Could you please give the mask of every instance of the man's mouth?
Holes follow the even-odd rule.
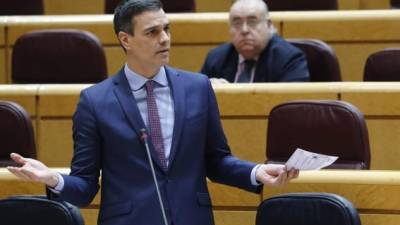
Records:
[[[164,49],[157,51],[157,53],[165,53],[169,52],[169,49]]]

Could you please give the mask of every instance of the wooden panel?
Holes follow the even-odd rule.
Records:
[[[337,99],[337,95],[339,88],[340,82],[333,82],[331,83],[268,83],[246,84],[223,84],[213,85],[214,89],[216,93],[219,107],[222,117],[227,116],[238,116],[242,115],[251,116],[267,116],[272,108],[276,105],[283,102],[291,100],[308,99]],[[244,102],[247,106],[243,106]]]
[[[389,214],[372,214],[362,213],[360,214],[361,224],[364,225],[396,225],[400,224],[400,215],[394,214],[393,215]]]
[[[358,83],[343,83],[341,86],[341,99],[349,102],[353,104],[359,108],[364,115],[369,116],[396,116],[400,115],[400,102],[396,101],[400,96],[400,82],[360,82]]]
[[[81,213],[84,219],[85,225],[97,225],[97,218],[99,211],[99,209],[95,209],[83,208],[85,209],[81,209]]]
[[[6,32],[6,28],[5,28],[8,21],[8,17],[4,16],[0,16],[0,47],[3,47],[4,46],[6,42],[5,40]]]
[[[399,210],[398,202],[400,198],[396,197],[400,192],[400,188],[397,186],[386,185],[384,186],[380,185],[364,184],[325,184],[316,184],[310,183],[308,184],[291,184],[284,188],[280,189],[267,189],[266,192],[265,198],[284,193],[299,192],[321,192],[334,193],[342,196],[346,198],[355,205],[356,208],[359,208],[371,210],[377,212],[384,210],[388,211],[388,213],[393,210]]]
[[[213,183],[209,181],[208,186],[211,196],[213,206],[221,208],[226,207],[250,207],[254,208],[260,203],[261,195],[252,193],[233,187],[216,183]]]
[[[233,154],[241,159],[261,163],[265,162],[266,158],[265,154],[266,148],[266,139],[267,119],[265,118],[244,119],[236,118],[228,118],[224,119],[222,116],[222,122],[225,133],[230,147]]]
[[[332,170],[325,170],[321,171],[315,171],[301,172],[300,177],[284,188],[265,188],[263,199],[278,194],[290,192],[328,192],[340,194],[351,201],[355,205],[359,212],[363,224],[368,225],[379,225],[384,224],[393,225],[397,225],[400,221],[399,213],[400,207],[398,203],[400,199],[400,172],[396,171],[360,171],[350,170],[346,171]],[[260,195],[251,194],[239,191],[233,188],[228,188],[222,185],[209,184],[212,195],[212,200],[216,209],[214,209],[215,221],[217,225],[249,225],[254,224],[256,212],[254,203],[260,203]],[[0,198],[5,198],[11,195],[32,194],[44,194],[44,186],[39,184],[20,181],[5,169],[0,167]],[[87,208],[82,209],[82,213],[85,219],[86,224],[95,225],[98,212],[98,195],[93,203]],[[68,173],[68,169],[54,168],[58,171],[64,173]],[[249,210],[243,211],[243,207],[248,209]],[[256,199],[251,200],[254,195]]]
[[[168,16],[170,20],[171,26],[172,43],[186,44],[195,43],[199,44],[200,43],[208,44],[215,43],[221,43],[229,39],[228,26],[228,13],[198,13],[194,14],[169,14]],[[190,33],[190,39],[188,36]]]
[[[64,116],[71,117],[74,112],[75,112],[76,106],[79,100],[79,95],[82,89],[92,86],[89,84],[65,84],[63,85],[42,85],[39,90],[39,97],[40,105],[39,112],[42,117],[56,116],[57,117]]]
[[[9,44],[13,46],[17,38],[23,34],[34,30],[43,29],[80,29],[89,31],[93,33],[100,38],[101,42],[106,45],[118,45],[118,41],[114,33],[113,28],[112,21],[113,15],[86,15],[72,16],[65,15],[67,16],[35,16],[13,17],[9,18],[8,36]]]
[[[218,210],[214,210],[214,213],[215,225],[254,225],[255,223],[256,213],[255,209],[254,211],[230,211]]]
[[[45,194],[45,190],[44,185],[38,183],[30,182],[23,181],[18,178],[12,174],[5,168],[0,168],[0,199],[7,198],[5,197],[16,195],[41,195]],[[60,172],[64,173],[68,173],[69,170],[64,168],[51,168],[53,169]]]
[[[207,55],[208,51],[217,46],[218,45],[173,45],[171,49],[170,56],[170,62],[171,66],[190,71],[199,72],[204,62]]]
[[[328,44],[333,47],[335,51],[339,61],[343,81],[363,81],[364,68],[366,60],[370,54],[386,48],[395,47],[400,47],[400,42],[376,43],[369,42],[357,43],[345,43],[329,42]],[[348,53],[351,52],[351,54]]]
[[[219,1],[211,0],[197,0],[195,1],[196,5],[196,12],[227,12],[231,9],[230,8],[232,1],[230,0],[217,0]]]
[[[44,195],[45,193],[45,189],[44,185],[38,184],[39,183],[24,182],[14,179],[16,180],[5,180],[4,178],[0,178],[0,199],[6,198],[10,196],[19,195]],[[0,169],[4,170],[6,169],[2,168]],[[14,175],[9,175],[12,176]]]
[[[0,84],[6,84],[8,80],[7,78],[6,61],[6,56],[5,49],[2,47],[0,47]]]
[[[256,211],[233,211],[214,210],[214,215],[215,225],[254,225]],[[81,212],[84,218],[85,222],[86,225],[96,225],[97,221],[98,209],[81,209]]]
[[[120,46],[113,30],[112,15],[87,15],[71,16],[66,15],[64,16],[35,16],[15,17],[9,18],[9,38],[10,44],[14,44],[16,39],[24,33],[37,29],[62,28],[67,28],[82,29],[90,31],[97,35],[105,45],[109,45]],[[206,44],[215,43],[222,43],[229,39],[228,24],[228,13],[198,13],[194,14],[186,13],[184,14],[167,14],[171,24],[171,30],[173,43],[185,44],[196,43],[202,43]],[[280,20],[280,13],[271,13],[271,18],[275,25],[279,28]],[[190,38],[187,37],[190,33]]]
[[[400,26],[400,11],[396,10],[375,10],[371,11],[343,11],[309,12],[292,12],[282,15],[283,27],[282,35],[286,38],[314,38],[326,41],[343,41],[347,42],[352,41],[396,41],[400,40],[400,29],[396,29]]]
[[[392,225],[399,224],[400,220],[400,207],[398,203],[400,190],[400,185],[399,181],[400,175],[398,171],[344,171],[327,170],[319,171],[301,172],[299,178],[286,187],[278,189],[265,189],[263,198],[267,198],[279,194],[294,192],[325,192],[338,194],[346,198],[354,204],[358,210],[363,224],[372,225],[377,225],[388,224]]]
[[[196,11],[199,12],[228,12],[230,9],[231,4],[232,0],[217,0],[219,1],[211,0],[196,0]],[[340,10],[351,10],[360,9],[360,1],[367,2],[369,3],[363,3],[364,7],[368,7],[369,5],[369,8],[363,8],[366,9],[373,9],[384,8],[383,6],[386,6],[386,2],[389,0],[385,0],[381,2],[376,0],[338,0],[338,5]],[[374,8],[371,8],[371,6],[375,6]],[[371,5],[371,4],[375,4],[376,5]],[[378,4],[379,7],[376,6]]]
[[[338,0],[338,6],[340,10],[352,10],[359,9],[360,5],[360,0]]]
[[[400,145],[399,141],[400,133],[400,117],[395,119],[367,119],[367,124],[368,128],[370,145],[371,155],[371,169],[394,170],[400,170]]]
[[[370,141],[371,157],[371,169],[398,169],[400,168],[399,164],[400,154],[397,146],[399,146],[398,138],[400,134],[400,104],[393,100],[400,98],[400,83],[396,82],[383,82],[379,83],[369,82],[361,82],[359,83],[344,83],[341,88],[341,99],[350,102],[360,109],[360,110],[366,117]]]
[[[39,147],[37,154],[38,159],[43,162],[47,165],[51,167],[69,167],[72,158],[73,152],[72,129],[72,123],[71,119],[57,119],[43,120],[39,120],[38,137],[37,143]]]
[[[123,50],[120,46],[107,46],[104,48],[105,52],[107,61],[107,65],[108,75],[111,76],[115,74],[122,68],[126,61],[126,56]]]
[[[9,20],[9,41],[12,46],[18,37],[27,32],[39,29],[51,29],[62,28],[81,29],[90,31],[100,38],[101,42],[105,45],[110,45],[119,46],[118,40],[113,31],[112,15],[89,15],[67,16],[36,16],[14,17]],[[174,43],[220,43],[228,39],[228,32],[219,32],[222,30],[227,30],[228,25],[227,21],[228,15],[225,13],[201,13],[197,14],[169,14],[168,16],[170,20]],[[192,38],[187,38],[189,33]],[[207,37],[207,39],[203,39],[203,37]]]
[[[360,0],[360,9],[390,9],[390,0]]]
[[[0,85],[0,100],[13,101],[21,105],[30,115],[30,116],[34,117],[37,115],[36,112],[37,110],[36,105],[37,107],[36,96],[38,91],[39,85]]]
[[[44,4],[45,14],[49,15],[74,14],[100,14],[104,13],[104,2],[106,1],[92,0],[82,0],[76,1],[72,0],[43,0]]]
[[[390,213],[394,211],[400,212],[400,206],[398,203],[400,200],[400,172],[396,171],[376,171],[338,170],[323,170],[321,171],[302,171],[298,179],[295,180],[284,188],[277,189],[265,188],[263,195],[264,199],[281,193],[298,192],[325,192],[338,194],[348,199],[357,209],[369,210],[370,213],[383,212]]]
[[[13,49],[8,45],[7,44],[5,56],[6,58],[5,63],[7,64],[6,69],[6,74],[7,84],[13,84],[12,75],[12,57]]]

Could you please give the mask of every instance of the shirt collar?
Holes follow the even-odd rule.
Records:
[[[239,65],[242,65],[244,63],[245,59],[240,53],[239,55]],[[256,57],[253,59],[257,62],[258,61],[258,57]]]
[[[136,91],[142,88],[144,85],[149,79],[137,73],[136,73],[129,68],[127,64],[125,64],[124,69],[125,74],[130,86],[132,91]],[[166,74],[165,69],[164,67],[161,67],[159,71],[151,80],[155,81],[158,85],[164,86],[168,86],[168,82]]]

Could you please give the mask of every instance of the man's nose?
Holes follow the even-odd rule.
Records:
[[[249,32],[249,27],[246,21],[244,22],[243,23],[240,29],[241,32],[245,33]]]
[[[165,43],[170,41],[170,33],[166,31],[163,31],[161,32],[160,43]]]

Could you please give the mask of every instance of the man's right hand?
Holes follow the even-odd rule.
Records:
[[[41,162],[37,160],[29,158],[25,158],[20,155],[16,153],[11,153],[10,158],[22,166],[20,167],[16,167],[8,166],[7,169],[16,176],[22,179],[22,180],[38,182],[45,184],[50,187],[55,187],[58,183],[58,175],[56,172],[52,171],[45,165]]]

